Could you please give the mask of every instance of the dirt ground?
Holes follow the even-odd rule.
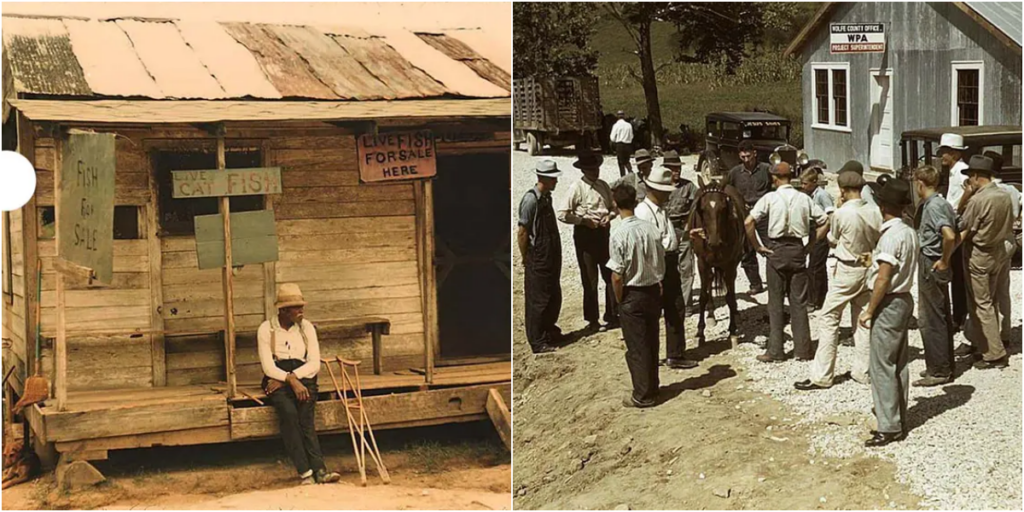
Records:
[[[514,418],[515,438],[514,509],[850,509],[917,508],[920,498],[895,479],[895,466],[888,460],[861,455],[849,458],[812,460],[809,428],[787,405],[751,388],[739,355],[730,353],[724,323],[709,331],[709,344],[688,354],[701,362],[694,370],[661,370],[662,404],[647,410],[627,409],[621,405],[630,387],[620,330],[583,337],[582,299],[574,255],[564,249],[563,302],[559,325],[570,341],[553,354],[533,356],[524,337],[522,266],[516,254],[514,288]],[[765,294],[753,299],[745,294],[747,283],[740,273],[740,331],[748,342],[767,333]],[[529,181],[530,158],[516,152],[517,195],[522,194],[519,183]],[[555,193],[557,201],[576,177],[569,158],[558,159],[559,166],[569,169]],[[863,424],[867,439],[868,415],[832,418],[839,425]],[[687,339],[693,349],[696,316],[687,318]],[[563,243],[571,247],[571,231],[562,230]],[[610,166],[606,158],[604,175]]]
[[[479,509],[510,510],[511,472],[510,458],[489,422],[377,433],[383,457],[393,482],[385,487],[370,465],[367,488],[361,486],[348,435],[320,437],[329,467],[343,474],[340,484],[300,487],[279,440],[275,440],[196,447],[160,448],[111,452],[110,460],[94,464],[109,480],[93,489],[69,493],[58,491],[52,472],[26,484],[2,491],[3,510],[86,509],[123,509],[354,510]]]

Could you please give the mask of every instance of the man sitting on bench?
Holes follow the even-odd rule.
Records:
[[[332,483],[340,480],[339,473],[327,471],[315,429],[314,414],[318,391],[317,374],[320,368],[320,351],[315,327],[304,319],[304,300],[297,284],[287,283],[278,286],[276,304],[278,315],[262,323],[257,332],[258,352],[264,376],[261,386],[277,412],[280,422],[280,429],[286,449],[300,477],[302,485]]]

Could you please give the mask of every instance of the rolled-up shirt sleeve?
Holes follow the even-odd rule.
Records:
[[[267,321],[260,325],[257,334],[258,353],[263,373],[269,378],[280,381],[285,381],[287,377],[287,373],[276,366],[273,357],[273,353],[271,343],[271,322]]]
[[[519,207],[519,225],[531,230],[533,226],[533,222],[536,216],[538,208],[538,202],[534,193],[531,192],[524,195]]]
[[[828,220],[828,215],[819,205],[812,201],[811,203],[810,214],[811,219],[815,222],[817,226],[821,226],[825,224]]]
[[[900,257],[904,256],[901,244],[896,240],[892,238],[886,239],[880,239],[874,260],[879,263],[888,263],[893,266],[895,271],[898,271],[900,266]]]
[[[296,377],[303,379],[312,378],[318,374],[321,364],[320,352],[317,334],[314,326],[309,321],[303,320],[302,325],[303,332],[305,333],[305,339],[307,343],[307,362],[294,371]]]
[[[581,202],[579,191],[580,187],[578,185],[579,182],[574,182],[571,187],[568,194],[556,212],[556,216],[558,220],[564,223],[575,225],[581,224],[583,219],[576,214],[576,210]]]

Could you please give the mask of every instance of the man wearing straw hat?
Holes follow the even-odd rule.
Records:
[[[545,159],[538,162],[535,172],[538,178],[537,185],[525,193],[519,205],[519,212],[517,241],[525,270],[524,286],[525,300],[525,320],[526,334],[532,350],[536,354],[552,352],[556,349],[552,345],[562,334],[556,324],[561,309],[562,297],[560,282],[562,259],[562,250],[555,212],[553,207],[551,194],[554,190],[561,172],[553,160]]]
[[[318,392],[317,375],[321,364],[318,340],[315,327],[304,319],[304,301],[299,285],[292,283],[278,284],[276,306],[278,314],[261,324],[257,332],[258,352],[264,376],[262,387],[277,412],[285,448],[297,471],[302,485],[332,483],[340,480],[340,474],[327,471],[315,428],[314,415]]]

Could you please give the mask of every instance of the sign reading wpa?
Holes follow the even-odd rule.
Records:
[[[860,53],[884,53],[886,48],[884,24],[880,23],[857,24],[853,23],[831,23],[830,28],[830,54]]]
[[[380,182],[430,178],[436,175],[436,150],[434,137],[430,131],[424,131],[398,133],[364,134],[358,139],[358,151],[360,178],[362,182]]]

